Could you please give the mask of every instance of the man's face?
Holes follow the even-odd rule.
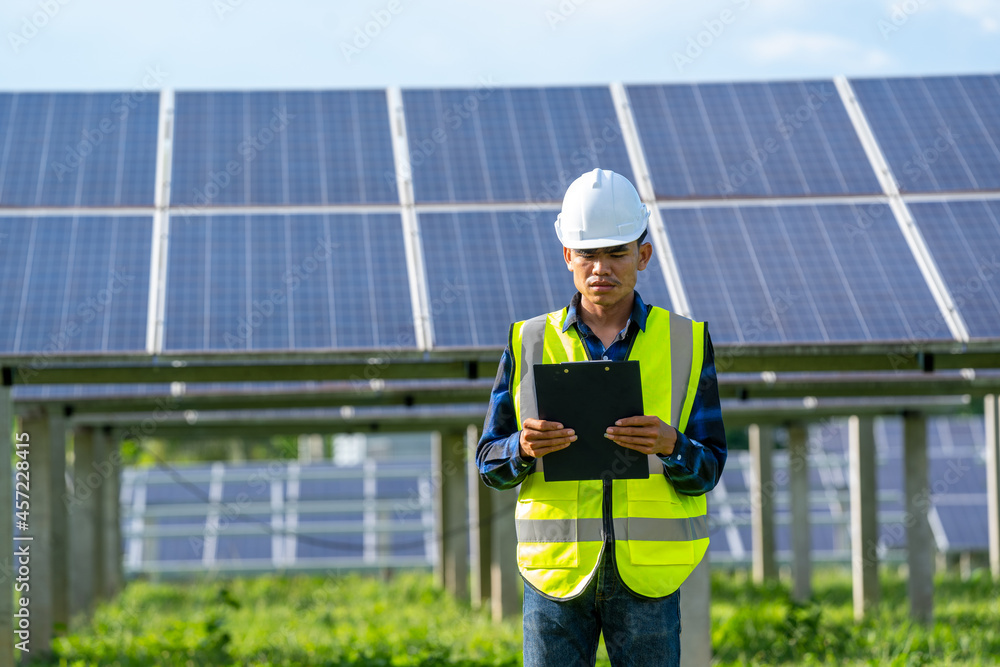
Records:
[[[614,305],[626,298],[630,298],[636,283],[638,271],[645,269],[652,255],[652,247],[650,243],[645,243],[640,247],[634,242],[618,246],[584,250],[575,250],[564,247],[564,256],[568,269],[573,272],[575,286],[584,298],[596,305],[606,308]]]

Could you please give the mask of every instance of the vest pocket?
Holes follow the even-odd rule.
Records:
[[[559,520],[575,522],[579,512],[579,491],[580,483],[575,481],[545,482],[540,474],[532,473],[522,484],[519,495],[517,511],[515,515],[518,520]],[[521,567],[539,569],[566,568],[576,568],[579,563],[579,547],[575,541],[548,541],[540,542],[522,541],[518,540],[517,559]]]
[[[628,540],[627,546],[629,553],[629,562],[636,565],[687,565],[695,563],[694,552],[694,543],[690,541],[667,542],[661,541]]]
[[[569,500],[578,500],[579,481],[568,481],[546,482],[540,473],[532,473],[522,482],[519,494],[519,499]]]
[[[663,539],[635,539],[644,537],[648,538],[648,522],[644,523],[642,519],[658,519],[685,518],[687,514],[682,507],[683,503],[673,486],[661,475],[655,475],[645,480],[626,480],[628,516],[625,520],[629,526],[628,534],[629,538],[626,543],[628,562],[635,565],[689,565],[695,563],[693,542],[686,540],[672,541],[664,533]]]
[[[574,542],[560,543],[542,543],[520,542],[517,547],[517,561],[521,567],[537,569],[567,568],[576,568],[579,564],[579,551],[578,544]]]
[[[664,475],[652,475],[647,479],[625,479],[628,502],[666,502],[674,504],[680,504],[681,500],[673,486],[669,483]]]

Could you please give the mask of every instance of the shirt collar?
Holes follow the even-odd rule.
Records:
[[[648,309],[646,305],[643,301],[638,291],[634,291],[634,300],[632,312],[630,315],[630,322],[634,322],[639,326],[640,330],[645,331]],[[566,332],[570,326],[579,321],[578,314],[578,310],[581,298],[581,294],[577,291],[572,298],[568,308],[567,315],[561,332]]]

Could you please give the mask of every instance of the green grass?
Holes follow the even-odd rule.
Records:
[[[753,585],[746,574],[714,575],[712,588],[713,646],[717,663],[723,665],[888,665],[896,667],[923,665],[996,665],[1000,659],[1000,586],[990,581],[988,572],[980,571],[971,579],[963,582],[955,575],[938,576],[935,581],[935,622],[929,628],[910,622],[906,580],[886,570],[881,573],[882,603],[861,623],[854,623],[850,573],[844,570],[825,570],[813,577],[814,591],[813,601],[802,606],[790,602],[787,585]]]
[[[303,665],[350,666],[520,665],[521,634],[519,617],[495,626],[487,613],[456,602],[432,585],[430,574],[406,572],[387,582],[355,575],[343,576],[208,580],[187,584],[132,582],[118,599],[99,608],[89,622],[77,622],[70,634],[55,641],[56,656],[48,665],[101,666]],[[949,576],[936,579],[936,622],[929,629],[909,623],[905,580],[887,571],[882,574],[883,603],[869,621],[853,623],[849,572],[829,569],[815,576],[815,602],[801,606],[790,603],[785,585],[754,586],[744,574],[713,574],[713,642],[717,665],[989,665],[1000,661],[1000,587],[981,574],[966,583]],[[608,664],[602,647],[598,664]]]

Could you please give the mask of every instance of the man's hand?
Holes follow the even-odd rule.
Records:
[[[571,444],[577,437],[572,429],[565,429],[561,423],[534,419],[528,419],[523,422],[520,438],[519,453],[522,458],[535,457],[540,457],[551,452],[563,449]]]
[[[646,454],[657,454],[668,455],[673,452],[676,441],[677,432],[674,428],[656,416],[636,416],[617,420],[614,426],[607,428],[605,436],[621,446]]]

